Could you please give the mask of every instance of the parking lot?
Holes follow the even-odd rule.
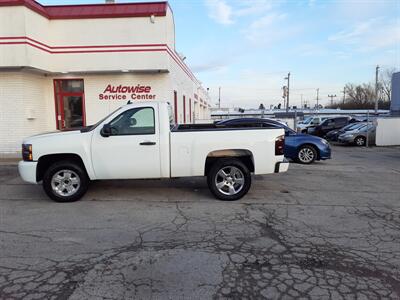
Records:
[[[244,199],[234,202],[216,201],[209,192],[204,178],[168,180],[110,181],[93,183],[84,199],[76,203],[64,204],[54,203],[46,197],[40,186],[25,184],[19,179],[15,165],[6,162],[0,166],[0,298],[75,299],[103,298],[112,299],[201,299],[220,298],[253,299],[262,297],[271,298],[353,299],[400,298],[400,148],[362,148],[333,146],[333,159],[307,166],[292,164],[286,174],[253,177],[253,187]]]

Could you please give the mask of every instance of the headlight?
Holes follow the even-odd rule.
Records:
[[[23,144],[22,147],[22,157],[24,161],[31,161],[33,160],[32,151],[32,145],[30,144]]]
[[[322,143],[326,145],[329,145],[329,142],[327,140],[323,139],[322,138]]]

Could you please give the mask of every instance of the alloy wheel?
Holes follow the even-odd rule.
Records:
[[[355,140],[357,141],[355,141],[358,146],[364,146],[365,142],[363,138],[360,137]]]
[[[309,163],[313,161],[315,157],[315,155],[311,148],[306,147],[299,150],[298,157],[301,162],[305,163]]]
[[[225,166],[219,170],[215,178],[215,184],[219,192],[225,195],[234,195],[238,193],[243,189],[245,182],[244,174],[239,168],[232,166]]]
[[[71,196],[75,194],[79,189],[81,184],[80,179],[76,172],[69,170],[64,169],[59,171],[54,174],[51,180],[51,185],[53,192],[60,196],[65,197]]]

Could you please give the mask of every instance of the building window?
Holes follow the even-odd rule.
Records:
[[[186,123],[186,100],[184,95],[183,97],[183,121],[185,125]]]
[[[80,127],[85,126],[85,118],[84,95],[84,83],[82,79],[55,79],[54,82],[55,99],[56,117],[56,123],[57,129]]]
[[[191,124],[192,122],[192,101],[190,97],[189,99],[189,119]]]

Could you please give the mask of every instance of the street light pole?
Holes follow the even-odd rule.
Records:
[[[317,111],[319,108],[319,88],[317,88],[316,92],[317,90],[317,96],[316,100],[317,104]]]

